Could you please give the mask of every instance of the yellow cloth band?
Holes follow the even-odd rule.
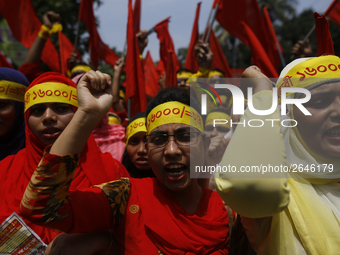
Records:
[[[41,28],[38,34],[38,36],[46,40],[53,34],[59,32],[57,31],[62,31],[63,28],[61,24],[53,24],[52,28],[50,29],[46,26],[45,25],[41,25]]]
[[[220,98],[222,102],[222,105],[224,102],[225,104],[228,98],[226,95],[221,95]],[[216,102],[220,102],[219,101],[218,97],[215,97]]]
[[[209,78],[210,78],[215,75],[218,75],[223,77],[224,79],[224,74],[221,72],[214,70],[212,71],[210,71],[208,77]]]
[[[0,98],[11,100],[19,101],[20,102],[24,102],[24,97],[27,87],[19,83],[18,83],[11,81],[4,80],[0,80]]]
[[[27,90],[25,94],[25,111],[35,104],[46,103],[64,103],[72,105],[78,107],[77,94],[77,90],[73,87],[62,83],[52,82],[45,82],[47,83],[42,83],[34,86]]]
[[[135,134],[139,132],[147,132],[145,124],[145,118],[143,117],[135,120],[128,125],[126,129],[126,145],[127,145],[130,138]]]
[[[119,119],[115,116],[109,115],[108,118],[108,124],[112,125],[115,124],[121,125],[121,123]]]
[[[123,98],[125,101],[126,96],[125,98],[125,94],[123,90],[119,90],[119,97]]]
[[[85,72],[88,72],[93,69],[88,66],[84,65],[78,65],[76,66],[71,70],[71,74],[72,74],[76,71],[81,70]]]
[[[229,121],[227,122],[229,123],[220,124],[221,122],[217,122],[220,123],[217,125],[222,125],[227,126],[230,130],[230,116],[228,114],[221,112],[212,112],[210,113],[209,113],[206,119],[205,126],[209,125],[213,125],[214,123],[214,119],[221,119]]]
[[[183,71],[184,72],[177,73],[177,78],[190,78],[192,75],[192,73]]]
[[[181,123],[186,124],[192,126],[196,128],[204,134],[203,121],[201,115],[193,108],[185,104],[175,101],[171,101],[173,102],[168,102],[157,106],[148,114],[147,119],[147,134],[150,134],[152,130],[159,126],[166,124],[173,123]]]
[[[281,97],[281,91],[280,93],[282,87],[294,87],[307,88],[312,85],[321,85],[325,81],[340,78],[340,58],[336,56],[332,55],[328,55],[309,59],[296,65],[290,69],[284,77],[279,81],[277,85],[278,91],[278,96]],[[291,93],[287,93],[287,97]]]

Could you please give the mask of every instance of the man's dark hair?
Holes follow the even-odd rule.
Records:
[[[176,73],[178,74],[179,73],[184,72],[188,72],[193,74],[194,72],[188,69],[184,68],[179,68],[181,69],[178,69]]]
[[[175,101],[180,102],[187,105],[192,107],[198,112],[200,112],[200,105],[197,101],[197,100],[193,98],[187,90],[177,86],[172,86],[166,88],[162,90],[151,100],[147,106],[145,116],[147,117],[151,110],[161,104],[168,102]]]
[[[225,74],[223,70],[222,72],[222,70],[218,68],[214,68],[214,69],[209,70],[211,71],[215,71],[219,72],[223,74],[223,77],[225,77]]]

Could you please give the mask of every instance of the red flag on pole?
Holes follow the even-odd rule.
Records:
[[[166,71],[165,68],[163,61],[162,62],[161,58],[157,64],[156,71],[157,71],[159,75],[164,75],[162,74]]]
[[[129,0],[128,7],[128,12],[127,35],[127,43],[126,66],[126,99],[131,98],[131,117],[133,117],[136,113],[145,111],[146,109],[147,101],[145,91],[144,80],[144,76],[143,72],[142,63],[139,56],[139,51],[136,34],[134,28],[134,20],[132,6],[132,0]]]
[[[327,20],[324,15],[320,15],[316,12],[314,13],[317,43],[317,56],[320,56],[326,54],[330,54],[334,55],[334,49],[333,44],[332,37],[329,30],[329,24]]]
[[[34,8],[30,0],[13,0],[7,1],[2,0],[4,1],[0,1],[0,13],[6,20],[8,24],[11,29],[13,36],[22,44],[26,47],[30,48],[36,38],[41,27],[41,23],[35,12]],[[60,71],[59,56],[57,51],[55,47],[50,39],[48,39],[45,45],[42,53],[41,58],[52,70],[58,72]]]
[[[167,62],[166,71],[166,76],[165,87],[174,86],[178,85],[177,84],[177,75],[176,71],[178,70],[176,64],[176,62],[177,58],[175,54],[172,50],[168,50]]]
[[[67,76],[68,64],[68,60],[70,57],[71,53],[73,53],[74,47],[74,46],[66,36],[60,31],[58,33],[59,43],[59,47],[61,66],[61,73],[66,76]],[[81,60],[81,57],[78,50],[77,51],[77,52],[79,60]]]
[[[197,72],[198,70],[198,66],[194,49],[195,44],[196,44],[199,39],[199,29],[198,24],[200,9],[201,3],[200,1],[197,5],[195,17],[193,26],[192,31],[190,44],[188,50],[184,67],[185,68],[192,71],[193,72]]]
[[[210,39],[209,37],[209,42],[211,50],[213,53],[213,59],[211,67],[211,69],[218,68],[222,70],[225,74],[226,77],[232,77],[232,75],[227,61],[220,45],[217,39],[213,30],[211,30]]]
[[[0,67],[4,67],[13,68],[12,64],[8,62],[7,58],[0,52]]]
[[[134,19],[134,23],[135,33],[138,33],[140,30],[140,26],[141,10],[141,0],[135,0],[133,11]]]
[[[147,94],[153,97],[157,94],[160,89],[160,87],[158,83],[158,78],[159,76],[157,72],[152,58],[150,52],[149,54],[149,50],[146,55],[145,59],[143,59],[143,63],[145,86],[146,94]]]
[[[268,42],[269,38],[265,31],[264,27],[263,20],[258,4],[257,0],[215,0],[213,6],[214,9],[217,3],[219,3],[218,13],[217,11],[216,19],[224,29],[234,36],[240,39],[245,44],[250,47],[247,39],[247,35],[243,32],[245,31],[242,25],[242,22],[249,27],[265,49],[268,49]]]
[[[169,17],[155,25],[155,29],[158,38],[160,42],[160,58],[163,62],[164,66],[167,67],[167,63],[168,59],[167,60],[168,54],[169,49],[173,52],[175,60],[176,70],[177,71],[180,67],[177,57],[175,53],[175,49],[173,41],[171,37],[168,29],[168,25],[170,17]]]
[[[338,0],[334,0],[330,6],[328,8],[324,14],[324,16],[326,16],[335,23],[339,26],[340,26],[340,1]]]
[[[252,62],[260,68],[264,74],[270,78],[277,78],[278,74],[276,70],[272,64],[265,50],[256,36],[250,28],[244,23],[242,23],[243,27],[244,33],[247,37],[248,42],[247,42],[251,50]]]
[[[110,65],[114,67],[115,63],[119,58],[106,44],[104,44],[100,37],[96,27],[96,23],[94,14],[93,9],[93,4],[92,0],[81,0],[79,12],[78,19],[86,24],[88,31],[90,35],[90,40],[91,60],[94,67],[97,68],[98,66],[98,60],[99,58],[103,60]]]
[[[266,5],[263,9],[264,19],[264,25],[268,35],[269,35],[269,47],[267,50],[269,56],[275,68],[276,68],[280,65],[281,61],[280,56],[278,50],[279,52],[280,50],[283,55],[283,50],[278,40],[274,29],[269,15],[267,6]]]

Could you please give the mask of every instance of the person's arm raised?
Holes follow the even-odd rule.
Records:
[[[90,71],[83,75],[78,84],[77,88],[78,104],[78,108],[71,121],[52,146],[49,153],[61,156],[80,153],[84,147],[92,131],[103,117],[109,110],[112,104],[111,77],[107,74],[102,73],[99,71]]]

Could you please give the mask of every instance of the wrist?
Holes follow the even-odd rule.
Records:
[[[41,25],[40,32],[39,30],[38,36],[43,39],[46,40],[50,37],[50,32],[49,34],[50,29],[46,26],[45,25]]]

